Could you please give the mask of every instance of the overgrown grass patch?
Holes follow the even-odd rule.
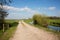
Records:
[[[9,40],[9,39],[14,33],[16,29],[16,26],[12,27],[11,27],[5,31],[3,35],[1,36],[1,40]]]

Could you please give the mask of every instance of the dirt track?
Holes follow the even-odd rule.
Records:
[[[25,23],[26,22],[21,21],[23,22],[19,22],[19,24],[15,33],[12,38],[9,39],[12,40],[58,40],[57,36],[49,32],[45,31],[41,29],[36,28],[30,25]]]

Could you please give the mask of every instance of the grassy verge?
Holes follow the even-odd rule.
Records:
[[[19,20],[7,20],[5,21],[11,25],[7,30],[5,30],[4,34],[1,29],[0,31],[0,40],[9,40],[9,39],[14,33],[17,27],[18,23]]]
[[[2,36],[1,34],[1,40],[9,40],[9,39],[14,33],[16,29],[16,27],[12,27],[8,29],[7,29],[3,35],[1,31]]]

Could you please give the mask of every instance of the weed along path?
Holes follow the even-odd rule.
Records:
[[[13,37],[10,38],[10,40],[58,40],[57,36],[49,32],[45,31],[41,29],[36,28],[22,21],[23,22],[19,22],[19,24],[15,33],[13,36]]]

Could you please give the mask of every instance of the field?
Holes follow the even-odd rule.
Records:
[[[60,19],[49,19],[49,22],[53,22],[60,23]]]
[[[60,23],[60,19],[49,19],[48,22],[50,25],[58,26],[60,27]],[[58,25],[58,24],[59,24],[59,25]]]
[[[29,24],[30,24],[30,22],[34,21],[31,19],[24,19],[24,21]]]
[[[17,25],[16,26],[12,24],[14,26],[12,26],[3,33],[1,29],[0,32],[0,40],[9,40],[9,39],[14,33],[16,29]],[[19,20],[6,20],[7,23],[12,23],[16,24],[13,22],[17,22],[18,24]]]
[[[11,23],[15,22],[19,22],[20,20],[9,19],[4,21]]]

